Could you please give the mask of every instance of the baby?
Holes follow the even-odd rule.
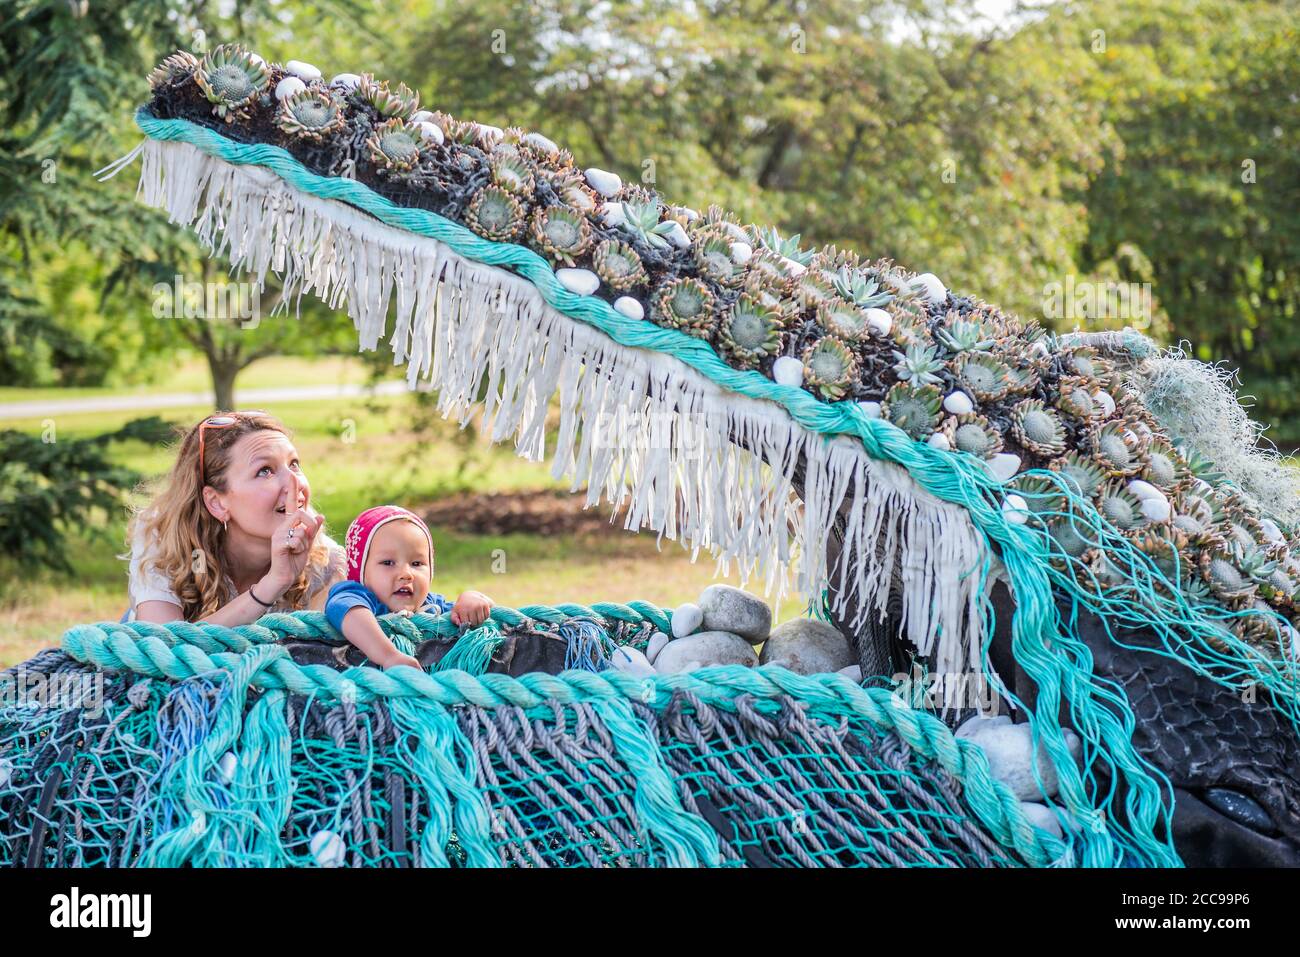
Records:
[[[379,626],[375,616],[394,612],[408,616],[416,611],[451,612],[452,622],[477,627],[488,617],[493,604],[487,596],[477,591],[464,591],[453,605],[440,594],[429,594],[434,546],[428,528],[420,518],[405,508],[389,505],[366,509],[349,526],[345,541],[348,579],[332,585],[324,610],[329,622],[374,663],[385,668],[397,665],[420,666],[416,659],[399,651]]]

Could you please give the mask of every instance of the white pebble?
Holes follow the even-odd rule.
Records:
[[[427,121],[421,121],[415,124],[420,131],[422,139],[441,145],[444,141],[444,134],[441,128],[437,124]]]
[[[306,89],[306,84],[299,78],[295,76],[287,76],[278,83],[275,89],[275,95],[278,100],[282,101],[289,97]]]
[[[1127,486],[1128,491],[1140,499],[1155,498],[1164,499],[1163,493],[1153,485],[1143,480],[1136,479],[1129,482]]]
[[[1152,522],[1162,522],[1168,520],[1171,514],[1171,506],[1167,499],[1162,495],[1158,498],[1143,498],[1140,503],[1142,513]]]
[[[1265,537],[1274,542],[1280,542],[1285,541],[1285,537],[1277,524],[1272,520],[1268,518],[1261,518],[1260,525]]]
[[[1063,837],[1062,827],[1055,813],[1044,804],[1037,802],[1021,801],[1020,807],[1031,824],[1052,834],[1059,838]]]
[[[624,673],[640,677],[652,675],[657,672],[644,654],[635,648],[624,646],[615,648],[610,657],[610,664],[613,669]]]
[[[863,400],[857,403],[867,417],[871,419],[877,419],[881,417],[882,411],[881,403],[874,401]]]
[[[687,207],[680,207],[688,222],[692,222],[699,218],[700,214],[694,209]]]
[[[653,664],[659,653],[670,640],[670,636],[662,632],[656,632],[647,644],[646,657],[649,662]]]
[[[836,672],[848,678],[856,684],[860,684],[862,680],[861,665],[850,665]]]
[[[613,302],[613,307],[616,311],[630,319],[636,320],[640,320],[644,318],[644,309],[641,303],[635,298],[628,296],[621,296]]]
[[[967,414],[974,411],[974,403],[964,391],[956,390],[947,395],[943,401],[943,406],[946,411],[955,415]]]
[[[790,386],[802,386],[804,377],[803,363],[799,359],[789,356],[783,356],[776,359],[773,368],[773,379],[780,384]]]
[[[871,331],[881,336],[888,336],[892,330],[893,321],[891,316],[887,311],[877,308],[866,309],[866,320]]]
[[[801,275],[805,272],[807,267],[795,260],[786,257],[782,257],[782,263],[790,275],[797,277]]]
[[[732,243],[730,247],[730,252],[732,260],[739,265],[745,265],[753,256],[753,248],[746,242],[737,241]]]
[[[410,117],[410,122],[415,123],[428,122],[432,122],[434,118],[434,113],[427,110],[419,110]]]
[[[622,188],[622,180],[617,174],[592,167],[584,171],[588,183],[599,195],[610,198],[618,194]]]
[[[227,751],[221,758],[218,763],[218,771],[221,778],[227,784],[233,780],[237,766],[237,758],[233,752]]]
[[[1018,473],[1021,463],[1021,458],[1013,453],[997,453],[985,462],[996,479],[1002,482],[1008,481]]]
[[[930,304],[941,304],[947,300],[947,290],[943,283],[933,273],[926,273],[916,276],[910,283],[911,287],[919,292]]]
[[[312,64],[301,61],[292,60],[285,64],[285,71],[290,74],[308,82],[320,79],[322,75],[320,70]]]
[[[1108,418],[1115,412],[1116,404],[1112,396],[1104,390],[1099,389],[1092,393],[1094,399],[1103,407],[1103,418]]]
[[[564,287],[570,291],[580,295],[591,295],[600,287],[599,277],[592,271],[581,268],[561,268],[556,270],[556,277]]]
[[[1284,630],[1290,637],[1290,652],[1292,657],[1296,658],[1300,658],[1300,631],[1289,625],[1284,625]],[[4,783],[0,780],[0,787]]]
[[[951,444],[947,436],[941,432],[933,432],[927,440],[927,444],[932,447],[943,451],[947,451],[951,450]]]
[[[329,86],[336,87],[347,90],[354,90],[359,84],[361,79],[359,75],[351,73],[341,73],[334,76],[331,80]]]
[[[325,829],[315,833],[310,840],[309,847],[313,856],[321,867],[333,868],[342,866],[346,853],[346,845],[340,836],[331,830]]]
[[[604,224],[610,227],[616,227],[622,225],[626,219],[625,211],[622,202],[608,202],[602,208],[602,220]]]
[[[1007,521],[1013,524],[1024,524],[1030,515],[1028,505],[1024,498],[1014,493],[1007,495],[1002,507],[1002,510]]]
[[[554,155],[560,151],[558,145],[547,137],[537,132],[530,132],[523,137],[523,143],[548,154]]]
[[[0,761],[0,789],[6,787],[12,775],[12,763],[7,758]]]
[[[666,234],[669,241],[675,246],[680,249],[686,249],[690,247],[691,243],[690,237],[680,223],[675,220],[671,222],[671,230]]]
[[[263,66],[267,66],[267,63],[261,55],[250,51],[248,54],[249,58],[255,62]]]
[[[504,131],[498,127],[486,124],[475,123],[477,137],[481,142],[485,142],[489,140],[500,141],[504,136]]]
[[[684,603],[674,610],[671,619],[673,637],[680,638],[685,637],[695,632],[703,622],[703,609],[696,603]]]

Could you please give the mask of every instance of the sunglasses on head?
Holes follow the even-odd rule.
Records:
[[[218,429],[227,427],[254,416],[264,416],[270,414],[262,410],[249,410],[244,412],[236,412],[232,414],[220,414],[211,416],[201,422],[198,428],[198,469],[200,484],[204,484],[205,472],[205,431],[209,428]]]

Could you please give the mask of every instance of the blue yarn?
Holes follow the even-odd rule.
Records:
[[[564,666],[565,671],[576,669],[599,673],[609,667],[609,656],[613,648],[613,643],[605,631],[591,619],[575,618],[566,621],[559,627],[559,634],[567,643],[566,656]]]

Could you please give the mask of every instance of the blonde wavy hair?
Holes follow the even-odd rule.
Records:
[[[205,483],[224,493],[231,448],[244,436],[260,430],[275,430],[291,439],[292,435],[276,417],[260,412],[216,412],[183,433],[171,472],[155,482],[144,484],[138,491],[150,497],[147,504],[135,510],[127,529],[128,549],[138,529],[145,543],[156,535],[156,545],[145,562],[169,579],[173,591],[180,600],[185,621],[196,621],[210,614],[225,604],[226,565],[224,559],[225,528],[209,511],[203,502],[202,489]],[[198,461],[200,424],[217,415],[228,415],[238,420],[234,424],[218,428],[208,427],[204,436],[206,483],[201,480]],[[305,608],[308,577],[307,566],[281,600],[296,609]],[[309,554],[308,566],[325,567],[329,561],[323,526]]]

